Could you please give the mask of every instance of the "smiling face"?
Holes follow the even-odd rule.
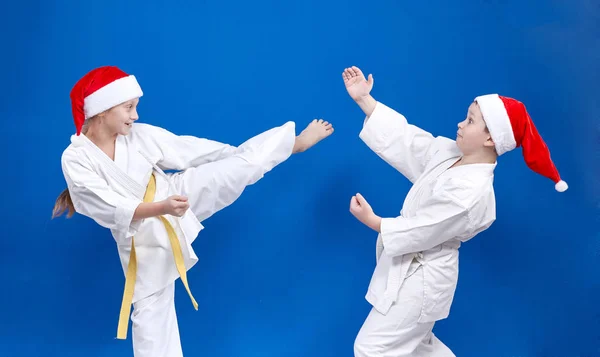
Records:
[[[458,124],[457,138],[456,141],[464,156],[476,154],[481,151],[494,147],[494,143],[488,130],[479,106],[475,101],[468,108],[467,118]]]
[[[112,108],[99,116],[100,117],[100,121],[110,132],[122,135],[128,135],[134,122],[139,119],[137,111],[137,106],[139,102],[139,98],[136,98],[120,104]]]

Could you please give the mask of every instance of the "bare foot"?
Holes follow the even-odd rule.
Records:
[[[314,119],[296,138],[295,143],[293,150],[293,154],[294,153],[302,152],[307,150],[313,146],[333,133],[334,129],[332,125],[326,121]]]

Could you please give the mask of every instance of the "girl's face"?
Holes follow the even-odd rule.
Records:
[[[107,126],[110,131],[121,135],[128,135],[134,122],[139,119],[137,111],[137,105],[139,102],[139,98],[133,99],[118,105],[112,108],[99,117],[100,121],[103,125]]]
[[[487,129],[483,116],[477,103],[473,102],[469,107],[466,119],[458,124],[457,138],[456,141],[458,146],[464,155],[468,155],[476,153],[486,147],[493,147],[494,145],[490,134]]]

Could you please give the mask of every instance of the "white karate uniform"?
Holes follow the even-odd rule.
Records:
[[[116,242],[123,270],[127,271],[131,247],[131,239],[134,235],[137,260],[137,274],[133,299],[132,334],[135,357],[181,357],[182,353],[174,306],[174,281],[179,278],[167,233],[162,222],[156,217],[132,221],[134,211],[142,201],[152,173],[156,178],[155,203],[175,194],[187,196],[191,207],[181,218],[168,215],[166,217],[176,231],[183,253],[186,271],[199,261],[191,245],[203,227],[201,222],[236,200],[248,185],[255,183],[274,167],[291,156],[295,140],[295,123],[289,122],[282,126],[271,129],[253,137],[237,147],[191,136],[179,136],[149,124],[134,123],[128,136],[117,136],[114,162],[84,135],[72,136],[71,143],[63,153],[62,168],[72,200],[77,212],[91,218],[102,226],[110,229]],[[162,170],[180,170],[175,173],[166,173]]]
[[[493,187],[493,174],[496,164],[471,164],[450,168],[462,155],[454,140],[442,137],[437,137],[407,122],[406,117],[379,102],[371,116],[366,118],[359,136],[376,154],[406,177],[413,185],[406,197],[399,216],[394,218],[383,218],[377,241],[376,255],[377,263],[365,298],[373,307],[357,336],[354,349],[356,357],[389,356],[455,356],[449,349],[433,335],[432,330],[435,321],[446,318],[449,314],[458,279],[458,250],[461,244],[487,228],[495,221],[495,199]]]

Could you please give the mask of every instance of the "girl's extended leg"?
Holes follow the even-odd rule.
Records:
[[[230,205],[240,196],[247,186],[255,183],[276,166],[287,159],[292,153],[304,151],[331,134],[333,130],[327,122],[314,120],[297,138],[295,134],[295,123],[289,122],[282,126],[268,130],[248,140],[238,147],[238,153],[228,158],[195,167],[173,176],[173,182],[177,191],[182,195],[187,196],[190,204],[190,209],[201,222],[220,210]]]

